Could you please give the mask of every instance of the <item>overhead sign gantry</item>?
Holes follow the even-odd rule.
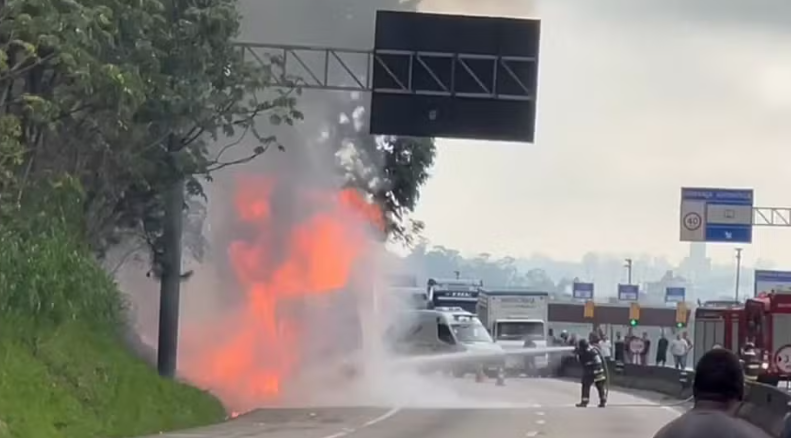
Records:
[[[270,85],[291,88],[371,92],[371,105],[369,127],[371,134],[512,141],[533,143],[535,135],[538,66],[540,35],[540,20],[385,11],[377,11],[375,38],[372,50],[270,44],[238,43],[246,55],[268,65],[267,58],[276,60],[282,71],[273,73]]]

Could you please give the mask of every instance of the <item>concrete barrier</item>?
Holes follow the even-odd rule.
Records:
[[[691,383],[694,377],[694,372],[686,371],[686,384],[682,382],[682,374],[677,370],[665,367],[640,366],[628,364],[624,364],[621,372],[616,372],[615,362],[607,361],[610,384],[614,386],[656,392],[675,398],[684,399],[691,397]],[[579,378],[581,374],[581,369],[576,361],[567,363],[561,367],[560,376],[565,377]]]
[[[681,400],[686,399],[692,396],[693,371],[681,371],[665,367],[643,366],[624,364],[622,373],[615,372],[616,368],[614,362],[608,362],[610,384],[616,387],[636,389],[657,392]],[[784,430],[784,418],[791,410],[791,393],[778,388],[758,383],[748,382],[745,397],[737,412],[737,416],[759,427],[774,437],[782,438]],[[558,372],[560,377],[577,378],[581,377],[581,369],[578,363],[571,358],[564,360]]]

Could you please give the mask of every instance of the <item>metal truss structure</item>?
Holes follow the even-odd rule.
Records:
[[[535,99],[534,84],[527,83],[523,72],[536,71],[536,57],[482,55],[478,54],[389,50],[365,50],[289,45],[277,45],[250,43],[236,43],[246,57],[268,67],[277,64],[279,72],[273,72],[271,86],[293,88],[384,93],[392,93],[434,96],[481,98],[500,100],[530,101]],[[375,86],[372,74],[374,70],[382,72],[390,86]],[[432,86],[418,85],[413,79],[416,74],[431,78]],[[458,84],[463,76],[466,85],[463,90]],[[506,80],[508,84],[507,91],[501,90]],[[488,73],[481,74],[482,69]]]
[[[753,226],[778,227],[791,227],[791,207],[755,207],[753,211]]]

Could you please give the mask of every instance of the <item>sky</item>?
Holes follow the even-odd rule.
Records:
[[[456,248],[465,253],[487,252],[497,255],[525,256],[537,252],[559,259],[578,260],[588,251],[663,255],[676,261],[686,255],[689,245],[679,242],[679,207],[681,186],[754,188],[757,206],[791,206],[791,89],[791,3],[778,0],[546,0],[529,2],[513,0],[423,0],[424,11],[542,18],[537,133],[535,144],[508,144],[482,141],[440,140],[437,160],[415,215],[426,223],[425,237],[432,243]],[[755,231],[753,244],[745,247],[742,260],[748,265],[761,258],[791,269],[791,228],[762,228]],[[734,245],[709,244],[709,253],[716,263],[732,262]]]
[[[425,237],[433,244],[457,248],[467,254],[486,252],[496,255],[527,256],[537,252],[557,259],[578,260],[587,252],[646,253],[678,261],[687,253],[689,245],[679,242],[680,187],[685,186],[753,188],[760,206],[791,206],[791,194],[785,182],[791,163],[791,2],[783,0],[421,0],[424,11],[542,18],[542,33],[538,106],[537,137],[534,145],[440,139],[437,159],[415,215],[426,223]],[[375,9],[395,0],[241,0],[244,15],[243,37],[246,41],[371,49]],[[745,247],[742,260],[749,265],[760,258],[791,268],[791,228],[756,229],[753,244]],[[715,262],[732,263],[735,247],[717,243],[708,249]]]

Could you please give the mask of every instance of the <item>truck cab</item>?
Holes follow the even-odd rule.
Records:
[[[745,304],[744,325],[744,336],[742,340],[742,345],[747,342],[753,343],[759,356],[763,361],[763,372],[758,378],[759,382],[775,386],[782,380],[787,380],[791,378],[791,293],[773,293],[762,293],[755,297],[747,300]]]
[[[695,310],[695,364],[709,349],[720,346],[741,355],[747,344],[752,344],[761,362],[761,370],[756,379],[762,383],[776,386],[780,380],[787,380],[791,375],[791,294],[764,293],[740,303],[708,302]]]

